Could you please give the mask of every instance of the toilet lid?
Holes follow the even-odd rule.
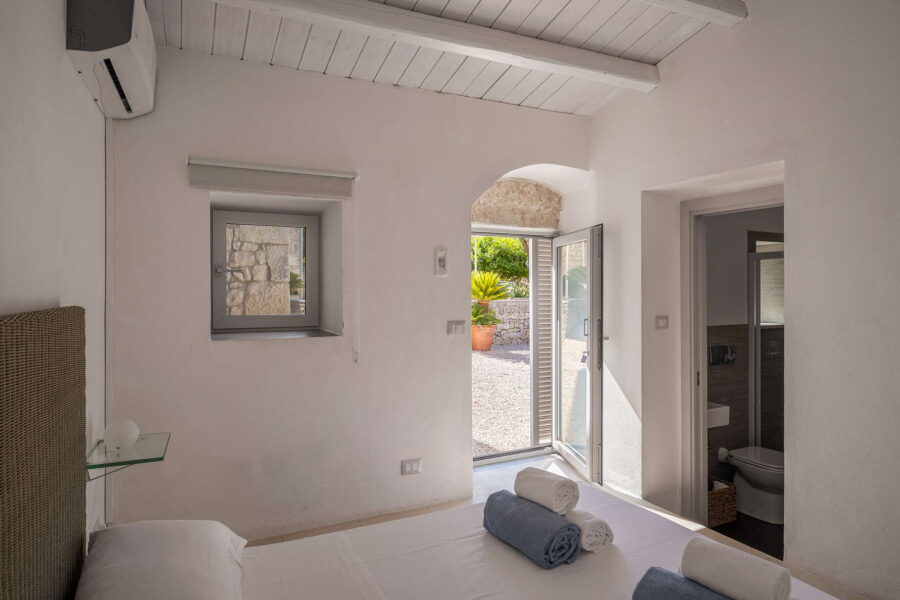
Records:
[[[729,453],[733,459],[757,466],[783,470],[784,466],[784,457],[783,452],[757,446],[751,446],[733,450]]]

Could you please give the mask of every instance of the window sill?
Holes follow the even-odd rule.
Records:
[[[282,331],[242,331],[214,332],[210,335],[213,341],[259,340],[282,339],[316,338],[325,337],[339,337],[341,335],[319,329],[312,329],[310,330]]]

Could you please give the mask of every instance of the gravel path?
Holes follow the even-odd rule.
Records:
[[[530,447],[531,387],[530,350],[528,345],[510,345],[506,346],[494,346],[490,352],[472,352],[473,367],[473,456],[479,456]]]

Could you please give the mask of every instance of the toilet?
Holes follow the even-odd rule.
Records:
[[[734,477],[737,499],[737,511],[769,523],[784,524],[784,504],[783,500],[784,480],[784,457],[783,452],[757,446],[749,446],[729,451],[721,447],[718,452],[718,461],[735,466],[738,470]]]

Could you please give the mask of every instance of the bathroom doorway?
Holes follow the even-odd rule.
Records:
[[[702,460],[706,473],[706,523],[716,531],[779,559],[783,558],[784,506],[784,330],[785,326],[784,281],[785,246],[783,205],[763,208],[697,215],[694,245],[700,249],[696,295],[702,295],[701,326],[695,330],[695,355],[698,359],[697,383],[707,406]]]

